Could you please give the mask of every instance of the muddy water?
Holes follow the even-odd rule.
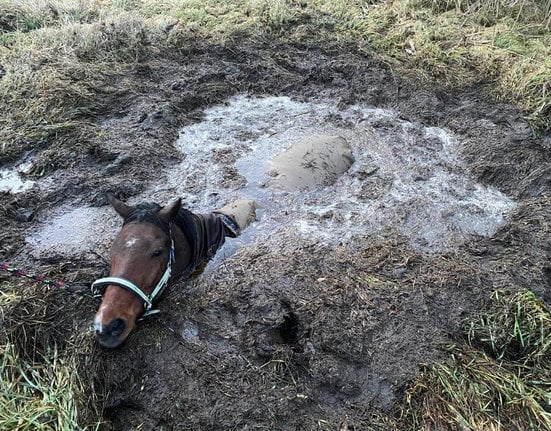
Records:
[[[104,256],[108,256],[108,247],[121,223],[120,218],[109,208],[80,207],[74,208],[68,207],[59,207],[41,227],[25,239],[32,248],[33,255],[38,258],[55,255],[66,255],[81,256],[91,251]]]
[[[34,181],[25,179],[22,175],[28,173],[32,165],[32,161],[26,161],[13,167],[4,169],[0,169],[0,191],[7,191],[13,193],[20,193],[29,189],[34,185]]]
[[[412,246],[432,250],[441,250],[474,235],[490,236],[503,223],[506,213],[514,207],[514,202],[498,191],[474,182],[459,155],[459,143],[454,136],[442,129],[403,121],[394,112],[358,106],[339,111],[334,101],[304,103],[281,97],[253,99],[242,96],[231,99],[227,105],[214,107],[206,111],[202,122],[183,129],[178,144],[185,157],[183,164],[172,173],[172,187],[183,196],[191,190],[190,202],[203,209],[215,207],[234,195],[254,198],[262,208],[259,220],[241,241],[264,237],[282,229],[293,229],[297,236],[331,244],[353,240],[357,234],[367,232],[380,236],[389,230],[396,230],[408,237]],[[288,192],[272,187],[270,174],[280,155],[298,142],[318,134],[341,137],[351,146],[355,163],[330,186]],[[228,170],[245,179],[237,188],[224,186]],[[200,171],[197,166],[209,167]]]
[[[186,205],[195,212],[207,212],[220,207],[237,198],[252,198],[259,204],[258,220],[238,238],[228,243],[209,268],[213,268],[242,245],[265,238],[281,229],[292,230],[297,237],[327,244],[352,243],[356,235],[367,232],[377,236],[389,231],[397,231],[406,236],[413,247],[429,250],[439,250],[453,246],[472,235],[491,236],[503,222],[507,213],[515,206],[514,202],[498,191],[474,182],[459,155],[460,142],[446,130],[405,121],[392,111],[355,106],[340,110],[335,101],[301,102],[284,97],[253,98],[238,96],[221,105],[206,110],[202,121],[183,129],[176,144],[183,157],[182,162],[167,173],[165,178],[132,201],[153,200],[162,203],[182,195]],[[331,185],[283,190],[270,184],[279,155],[315,135],[337,137],[351,147],[354,162],[350,168],[339,171]],[[116,216],[107,216],[109,209],[69,209],[54,216],[37,235],[27,240],[37,250],[46,250],[54,244],[69,253],[85,251],[110,242],[116,230]],[[109,218],[111,224],[98,230],[99,219]],[[70,228],[77,223],[78,229]]]

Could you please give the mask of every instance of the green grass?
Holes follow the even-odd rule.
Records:
[[[407,392],[402,414],[403,429],[440,429],[461,430],[465,429],[478,431],[515,429],[547,431],[551,429],[551,313],[530,291],[508,296],[496,292],[489,308],[470,322],[465,331],[468,335],[467,343],[449,347],[449,362],[442,364],[425,366],[421,374]]]
[[[551,81],[551,3],[543,1],[515,1],[493,0],[487,2],[468,0],[447,1],[443,0],[425,0],[411,1],[399,0],[392,2],[381,2],[366,7],[362,28],[369,43],[377,51],[386,56],[395,67],[417,76],[428,82],[436,78],[441,83],[451,88],[462,87],[484,83],[490,95],[499,100],[513,103],[523,110],[536,130],[548,130],[551,126],[551,93],[548,86]]]
[[[470,344],[480,346],[497,360],[520,361],[525,367],[549,367],[549,361],[551,357],[551,315],[542,302],[537,299],[532,292],[519,293],[512,298],[505,297],[496,291],[493,299],[495,303],[494,308],[469,324],[468,333]]]
[[[89,331],[81,327],[78,309],[74,309],[75,298],[60,290],[49,288],[21,279],[0,281],[0,430],[21,431],[70,431],[99,429],[102,420],[100,416],[102,395],[101,390],[94,390],[93,379],[100,378],[93,352],[94,346]]]
[[[59,357],[58,350],[54,347],[44,362],[39,364],[30,362],[19,357],[12,343],[8,343],[0,346],[0,380],[2,384],[0,391],[0,429],[16,431],[30,430],[39,431],[45,430],[70,431],[81,429],[77,421],[77,411],[74,396],[75,377],[71,365]]]

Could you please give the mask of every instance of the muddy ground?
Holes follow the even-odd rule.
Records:
[[[387,65],[353,47],[318,45],[315,41],[296,44],[238,36],[232,46],[217,46],[190,37],[184,53],[137,65],[126,79],[134,81],[138,97],[121,97],[117,105],[99,119],[108,139],[85,156],[78,168],[56,172],[47,181],[48,187],[15,195],[3,194],[2,258],[64,278],[78,288],[85,287],[108,271],[104,253],[67,258],[62,250],[32,259],[24,238],[46,220],[52,209],[60,204],[105,206],[104,192],[112,189],[123,199],[138,195],[183,157],[174,147],[180,128],[201,121],[204,109],[238,94],[288,96],[296,100],[334,99],[340,108],[359,103],[397,111],[403,120],[446,128],[458,138],[461,153],[475,181],[498,189],[517,203],[502,227],[490,237],[471,236],[450,249],[434,251],[413,247],[403,235],[394,231],[361,235],[337,245],[328,245],[311,239],[298,242],[292,231],[283,229],[241,248],[216,269],[191,281],[177,281],[161,304],[162,316],[142,322],[124,346],[114,351],[93,347],[82,361],[93,365],[82,370],[85,385],[103,401],[104,429],[124,430],[143,429],[279,429],[366,429],[376,424],[375,414],[396,415],[406,386],[416,375],[420,364],[446,360],[440,346],[461,339],[463,320],[482,307],[494,288],[509,290],[531,289],[551,305],[550,226],[551,138],[534,136],[520,114],[508,106],[485,100],[483,86],[456,92],[424,87],[401,79]],[[90,326],[97,304],[86,291],[46,295],[52,303],[42,308],[61,315],[55,331],[37,327],[38,340],[70,340],[76,330],[94,347]],[[238,190],[243,181],[230,168],[226,174],[228,190]],[[29,210],[33,215],[32,221],[24,221]]]

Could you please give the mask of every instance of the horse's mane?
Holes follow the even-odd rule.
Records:
[[[125,219],[123,224],[125,225],[130,222],[147,222],[153,224],[158,227],[162,229],[165,233],[169,234],[169,228],[168,224],[162,221],[158,216],[161,206],[155,203],[149,202],[145,202],[133,206],[127,217]]]

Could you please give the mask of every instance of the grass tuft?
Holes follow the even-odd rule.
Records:
[[[531,291],[508,296],[495,292],[490,307],[468,326],[468,344],[452,346],[448,349],[450,356],[449,363],[425,366],[420,375],[407,392],[401,418],[405,429],[498,430],[524,429],[529,430],[551,430],[551,365],[549,347],[551,343],[551,314]]]
[[[542,370],[549,366],[548,362],[551,358],[551,315],[542,302],[536,298],[534,294],[528,291],[519,293],[511,297],[507,297],[498,292],[493,294],[494,308],[470,323],[468,330],[468,336],[470,344],[482,347],[485,351],[498,361],[503,360],[517,362],[524,367],[537,367]]]
[[[55,345],[43,363],[34,363],[24,359],[19,356],[13,344],[8,343],[0,346],[0,379],[2,386],[0,393],[0,429],[16,431],[31,430],[40,431],[45,430],[72,431],[81,429],[77,421],[77,410],[74,398],[75,386],[79,384],[76,376],[72,371],[74,364],[70,364],[60,357]]]

